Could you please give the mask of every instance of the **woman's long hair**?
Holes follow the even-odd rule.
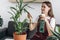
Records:
[[[43,3],[47,5],[50,9],[48,12],[48,16],[52,18],[53,17],[54,17],[52,9],[52,5],[51,2],[47,1],[43,1],[45,2],[42,2],[43,5]],[[40,19],[40,15],[38,21],[38,23]]]
[[[45,2],[42,2],[42,4],[44,3],[51,9],[48,11],[48,15],[50,18],[54,17],[52,9],[52,5],[51,2],[47,1],[43,1]],[[39,26],[39,22],[41,17],[39,15],[38,21],[38,25],[36,26]]]
[[[53,17],[54,17],[52,9],[52,5],[51,2],[47,1],[43,1],[45,2],[42,2],[42,4],[45,3],[50,9],[48,12],[48,16]]]

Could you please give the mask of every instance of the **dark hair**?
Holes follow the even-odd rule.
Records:
[[[54,17],[52,9],[52,5],[51,2],[47,1],[45,1],[41,3],[45,3],[49,8],[50,6],[50,10],[48,12],[48,16],[53,17]]]

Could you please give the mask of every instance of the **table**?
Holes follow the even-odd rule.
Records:
[[[13,40],[15,39],[11,39],[7,38],[4,40]],[[31,40],[29,39],[28,39],[26,40]]]
[[[5,40],[13,40],[15,39],[10,39],[6,38]]]

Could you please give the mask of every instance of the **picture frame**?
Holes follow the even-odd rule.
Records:
[[[35,0],[37,1],[33,1],[37,3],[45,1],[50,1],[48,0]],[[15,3],[17,1],[15,0],[9,0],[9,2]],[[23,2],[28,2],[33,0],[23,0]],[[19,3],[19,0],[18,1]]]

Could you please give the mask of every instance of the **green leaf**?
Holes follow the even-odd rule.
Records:
[[[57,33],[56,35],[56,32],[51,31],[53,34],[54,35],[58,38],[60,39],[60,37]]]
[[[20,16],[19,12],[17,12],[15,16],[15,17],[17,21]]]
[[[24,19],[23,22],[24,23],[28,20],[26,19]]]
[[[20,7],[19,5],[20,9],[19,7],[20,11],[23,3],[23,0],[19,0],[20,2]]]
[[[25,7],[29,4],[24,4],[26,5],[23,5],[20,11],[22,11],[24,8]]]
[[[29,1],[28,3],[31,3],[37,0],[31,0],[33,1]]]
[[[15,14],[16,14],[15,11],[14,12],[12,8],[11,11]]]
[[[18,0],[16,0],[17,4],[19,5],[19,4]]]
[[[55,31],[59,36],[60,34],[60,33]]]
[[[24,4],[22,8],[26,7],[28,4],[25,4],[25,6]]]
[[[13,13],[8,11],[8,13],[9,13],[13,16],[14,16]]]
[[[54,36],[49,36],[49,38],[48,36],[46,40],[57,40],[58,38]]]
[[[14,7],[10,7],[10,9],[12,9],[16,11],[18,10]]]
[[[29,6],[26,6],[32,9],[35,9]]]
[[[30,13],[25,9],[24,7],[24,11],[27,13]]]

